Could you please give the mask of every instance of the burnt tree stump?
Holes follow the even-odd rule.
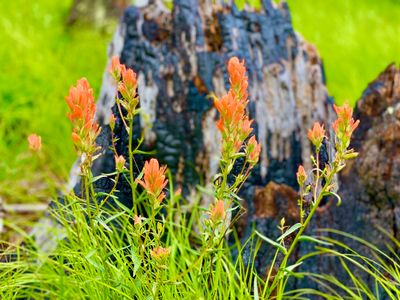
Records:
[[[238,225],[239,236],[245,240],[254,225],[261,233],[271,237],[280,235],[277,228],[280,217],[285,217],[288,225],[298,222],[296,170],[300,163],[310,168],[311,145],[306,133],[315,121],[324,122],[327,128],[334,118],[332,107],[333,102],[326,90],[323,66],[315,48],[304,40],[294,31],[287,4],[274,5],[271,0],[263,0],[259,11],[249,8],[239,11],[233,4],[207,0],[175,0],[172,12],[162,5],[162,1],[154,0],[147,6],[140,8],[130,7],[125,11],[109,49],[109,63],[112,56],[120,56],[121,62],[132,68],[138,75],[138,90],[142,112],[135,121],[133,143],[143,132],[145,138],[143,148],[155,152],[160,162],[167,165],[175,176],[174,183],[182,188],[184,196],[190,201],[196,192],[196,184],[209,186],[218,169],[220,137],[215,125],[217,114],[208,95],[213,92],[219,97],[228,90],[226,63],[233,55],[245,60],[249,79],[249,114],[255,120],[254,129],[262,148],[261,159],[241,193],[247,212]],[[375,229],[377,225],[399,238],[400,212],[400,129],[400,71],[391,65],[366,90],[357,104],[355,115],[362,122],[354,137],[353,147],[362,154],[340,175],[339,182],[343,203],[341,207],[333,207],[334,200],[330,199],[320,208],[310,227],[311,234],[318,228],[337,228],[374,241],[378,246],[383,244],[383,234]],[[117,118],[114,134],[119,138],[116,148],[120,155],[128,156],[128,137],[114,103],[116,88],[109,74],[105,70],[101,94],[97,106],[97,118],[103,129],[97,143],[102,147],[102,156],[93,163],[93,174],[111,173],[115,169],[113,154],[110,149],[111,137],[108,121],[112,112]],[[337,262],[320,258],[316,262],[301,266],[310,272],[329,273],[336,269]],[[132,200],[129,183],[123,180],[119,182],[119,201],[131,208]],[[255,263],[264,274],[273,248],[261,252]],[[97,190],[109,192],[114,184],[109,177],[97,181]],[[148,157],[138,156],[134,159],[138,165],[137,175]],[[310,251],[313,245],[301,244],[296,255]],[[203,205],[208,206],[211,199],[203,198]],[[303,282],[292,282],[293,285],[302,286]],[[343,273],[339,279],[347,279]]]
[[[156,152],[156,156],[162,164],[166,164],[175,176],[174,181],[182,190],[188,201],[193,198],[198,184],[209,186],[218,170],[220,136],[215,125],[218,116],[208,95],[212,92],[221,97],[228,89],[226,63],[230,57],[237,56],[246,61],[249,80],[249,115],[255,120],[254,126],[257,137],[262,146],[261,159],[242,191],[247,213],[240,223],[239,231],[242,238],[246,239],[253,225],[261,232],[269,236],[279,235],[276,229],[279,218],[286,214],[289,222],[298,220],[297,205],[286,201],[297,197],[297,184],[295,174],[299,164],[310,166],[311,145],[306,136],[307,129],[317,120],[329,124],[333,119],[332,100],[327,94],[322,63],[315,48],[303,40],[293,29],[288,8],[285,3],[278,6],[269,1],[263,1],[263,7],[258,12],[249,8],[241,11],[231,4],[216,3],[212,1],[176,0],[172,12],[164,7],[160,1],[155,1],[143,8],[130,7],[126,10],[119,27],[110,46],[109,59],[114,55],[120,56],[121,62],[132,68],[138,75],[138,90],[142,112],[135,122],[133,142],[144,132],[144,150]],[[117,117],[114,133],[119,139],[116,146],[118,153],[127,157],[128,138],[114,103],[116,88],[107,71],[104,75],[102,90],[98,103],[98,119],[102,126],[102,133],[98,141],[103,150],[103,156],[95,161],[93,168],[95,175],[114,171],[113,153],[109,148],[111,139],[108,123],[111,112]],[[129,207],[133,205],[129,183],[122,181],[118,185],[119,200]],[[102,191],[110,190],[114,182],[105,178],[98,181],[97,188]],[[260,270],[265,269],[268,261],[262,254],[256,264]],[[146,157],[138,156],[135,160],[138,165],[137,174],[139,173]],[[208,206],[211,200],[204,196],[203,205]]]

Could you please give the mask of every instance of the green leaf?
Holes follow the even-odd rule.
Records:
[[[131,255],[132,261],[134,265],[133,272],[133,277],[136,274],[139,269],[141,264],[141,260],[139,255],[136,252],[134,248],[135,247],[131,247]]]
[[[253,283],[254,296],[254,300],[258,300],[259,298],[258,289],[257,278],[255,275]]]
[[[325,194],[328,196],[329,196],[331,195],[337,198],[338,199],[337,206],[340,206],[342,202],[341,198],[337,193],[333,192],[329,192]]]
[[[282,240],[291,234],[296,231],[303,226],[301,223],[296,223],[296,224],[292,226],[287,230],[286,230],[284,234],[283,234],[279,237],[278,237],[276,241],[278,242]]]
[[[293,265],[289,266],[288,265],[285,269],[286,271],[290,273],[292,273],[294,269],[301,265],[303,262],[300,262]]]
[[[98,264],[99,263],[97,263],[92,259],[93,255],[98,251],[95,249],[94,249],[88,253],[85,257],[89,263],[98,269],[103,272],[105,272],[105,270],[103,266]]]
[[[333,244],[316,238],[309,236],[305,235],[301,235],[299,238],[299,241],[303,241],[317,243],[322,244],[328,246],[333,246]]]
[[[256,230],[255,229],[255,233],[262,239],[268,243],[275,247],[281,251],[285,254],[287,253],[287,251],[285,247],[284,247],[280,244],[274,241],[263,235]]]

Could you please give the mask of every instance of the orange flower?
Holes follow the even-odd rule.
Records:
[[[165,197],[165,193],[162,192],[166,185],[167,185],[168,181],[165,176],[166,166],[160,167],[157,159],[152,158],[150,161],[146,161],[143,169],[144,177],[144,181],[137,179],[136,178],[136,182],[140,184],[144,188],[148,194],[152,196],[155,201],[155,206],[159,205]]]
[[[338,116],[338,118],[332,125],[336,135],[338,136],[339,140],[341,140],[346,139],[345,144],[348,144],[347,143],[351,137],[352,134],[359,124],[359,120],[355,121],[352,117],[353,113],[353,109],[347,104],[349,103],[345,103],[342,107],[338,107],[334,104],[334,108]]]
[[[228,65],[228,67],[227,67],[230,78],[230,83],[232,87],[232,89],[235,95],[238,99],[242,99],[246,100],[248,96],[247,92],[248,84],[248,79],[246,75],[246,69],[244,65],[244,61],[240,62],[238,58],[237,57],[233,57],[229,60]]]
[[[79,145],[81,142],[81,140],[79,136],[76,132],[72,132],[71,136],[72,140],[75,145]]]
[[[121,73],[124,69],[125,71],[125,65],[121,64],[119,59],[117,56],[113,56],[111,61],[110,72],[112,76],[116,82],[119,82],[121,77]]]
[[[30,134],[27,139],[28,140],[29,148],[30,149],[35,152],[37,152],[41,150],[41,137],[35,134]]]
[[[246,75],[246,69],[243,60],[241,63],[237,57],[234,57],[229,60],[227,67],[231,87],[227,94],[214,100],[214,104],[219,113],[220,118],[216,123],[217,128],[222,134],[222,159],[225,160],[229,159],[243,148],[243,144],[250,135],[253,130],[251,126],[253,122],[246,113],[246,107],[248,103],[247,97],[248,79]],[[254,147],[251,151],[244,149],[247,153],[251,153],[250,163],[256,163],[259,155],[260,147],[253,137],[247,147]]]
[[[129,101],[133,100],[136,96],[136,90],[137,84],[136,73],[134,73],[132,69],[125,69],[121,71],[122,77],[122,81],[119,83],[118,88],[119,91],[122,95],[125,100]]]
[[[261,150],[261,146],[257,141],[254,135],[249,139],[247,147],[248,157],[248,159],[249,163],[253,166],[258,162]]]
[[[143,218],[139,215],[140,216],[136,215],[134,217],[134,225],[136,226],[140,226],[142,222],[142,220]]]
[[[339,118],[348,119],[352,118],[353,110],[349,105],[347,102],[343,105],[344,106],[339,107],[334,104],[334,109],[337,114]]]
[[[307,179],[307,175],[303,166],[301,164],[298,168],[298,170],[296,174],[298,183],[300,186],[304,185],[304,184]]]
[[[94,100],[93,92],[86,78],[83,78],[79,80],[78,79],[76,87],[71,87],[68,95],[66,98],[66,102],[71,111],[68,116],[74,127],[72,137],[74,144],[78,147],[82,147],[81,151],[86,152],[93,147],[94,142],[100,131],[99,126],[95,121],[95,114],[96,108]]]
[[[324,126],[316,122],[313,127],[311,131],[310,128],[308,132],[308,137],[314,146],[318,149],[320,148],[323,140],[325,136],[325,133]]]
[[[225,205],[223,200],[217,200],[216,202],[211,209],[209,213],[210,217],[210,219],[213,223],[217,223],[225,219],[226,214],[225,209]]]
[[[123,171],[123,170],[125,166],[126,161],[124,157],[122,155],[118,156],[116,155],[114,156],[115,160],[116,170],[119,172]]]
[[[115,118],[114,114],[111,114],[109,121],[109,124],[111,131],[114,131],[116,120],[116,116]]]
[[[134,116],[136,108],[139,102],[136,91],[137,89],[137,83],[136,74],[133,70],[124,68],[122,71],[122,81],[118,85],[118,91],[122,94],[122,99],[121,104],[126,110],[130,119]]]
[[[157,247],[150,251],[151,256],[156,260],[160,262],[162,262],[166,260],[169,256],[170,254],[170,250],[169,248]]]

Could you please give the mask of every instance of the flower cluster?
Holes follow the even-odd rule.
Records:
[[[144,180],[136,179],[136,182],[140,184],[146,191],[153,201],[153,204],[156,209],[159,206],[165,197],[165,193],[163,191],[168,182],[165,175],[166,170],[166,166],[160,167],[157,159],[152,158],[150,161],[146,161],[143,170],[144,176],[143,174]]]
[[[135,72],[131,69],[126,68],[125,64],[121,64],[118,57],[114,56],[112,60],[110,71],[111,75],[118,84],[118,92],[122,95],[121,104],[127,112],[127,118],[132,119],[135,114],[136,110],[139,100],[136,90],[137,90],[137,76]]]
[[[355,121],[352,116],[354,110],[346,103],[341,107],[337,107],[339,106],[334,105],[335,112],[337,113],[338,119],[334,122],[332,126],[337,137],[338,141],[337,150],[339,151],[343,151],[348,148],[352,134],[359,124],[359,120]]]
[[[247,91],[248,83],[244,62],[240,62],[237,57],[234,57],[229,60],[227,69],[229,74],[231,87],[227,94],[219,99],[215,99],[214,104],[220,115],[220,118],[217,122],[217,127],[221,133],[223,142],[222,148],[222,156],[224,160],[229,159],[237,153],[241,148],[246,139],[248,138],[252,131],[252,127],[251,126],[253,121],[249,119],[246,113],[246,109],[248,102],[248,95]],[[249,147],[247,147],[247,155],[250,159],[253,165],[258,161],[260,150],[260,146],[253,137],[249,142]]]
[[[100,128],[95,119],[95,114],[96,108],[94,100],[93,91],[86,78],[78,79],[76,86],[70,88],[68,96],[66,98],[66,102],[70,109],[68,116],[73,126],[72,139],[76,148],[82,153],[86,153],[88,155],[92,155],[96,148],[95,141],[100,132]]]

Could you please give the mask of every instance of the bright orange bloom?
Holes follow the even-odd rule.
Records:
[[[37,152],[41,150],[41,137],[35,134],[30,134],[27,139],[28,140],[29,148],[30,149],[33,151]]]
[[[258,162],[261,150],[261,146],[257,141],[254,135],[249,139],[247,147],[248,155],[248,160],[253,166]]]
[[[339,107],[334,104],[334,109],[337,114],[339,118],[350,119],[352,118],[353,110],[349,105],[347,102],[343,105],[344,106]]]
[[[119,91],[125,100],[130,101],[131,101],[136,98],[136,90],[137,84],[136,73],[134,73],[132,69],[124,69],[126,70],[122,70],[122,81],[119,83],[118,88]]]
[[[240,62],[238,58],[237,57],[233,57],[229,60],[228,65],[228,67],[227,67],[230,78],[230,82],[232,90],[237,98],[246,100],[248,96],[247,92],[248,84],[248,79],[246,75],[246,69],[244,65],[244,61]]]
[[[209,213],[210,215],[210,219],[213,223],[217,223],[225,219],[226,214],[224,201],[222,200],[217,200],[216,202],[211,209]]]
[[[325,133],[324,126],[316,122],[313,127],[311,131],[310,128],[308,132],[308,137],[314,146],[318,149],[320,148],[323,140],[325,136]]]
[[[120,172],[124,169],[126,161],[124,157],[122,155],[118,156],[116,155],[114,156],[115,160],[116,170]]]
[[[307,179],[307,175],[305,170],[303,166],[301,164],[298,168],[298,170],[296,174],[297,178],[297,180],[300,186],[302,186],[305,182]]]
[[[353,113],[353,109],[347,104],[349,103],[345,103],[342,107],[337,107],[339,106],[334,105],[334,108],[338,116],[338,118],[332,125],[336,135],[337,135],[339,139],[346,137],[346,140],[351,138],[351,136],[355,129],[357,128],[359,124],[359,120],[355,121],[352,117]]]
[[[72,136],[74,143],[81,142],[88,146],[93,144],[99,132],[99,125],[95,121],[95,114],[96,108],[94,100],[93,92],[86,78],[83,78],[79,80],[78,79],[76,87],[71,87],[68,95],[66,98],[66,102],[71,111],[68,116],[74,127],[74,133]]]
[[[166,166],[160,167],[157,159],[152,158],[150,161],[146,161],[143,169],[144,177],[144,181],[137,179],[136,178],[136,182],[140,184],[146,191],[150,195],[151,195],[156,202],[155,205],[159,205],[165,197],[165,193],[162,192],[166,185],[167,185],[168,181],[165,176]]]

